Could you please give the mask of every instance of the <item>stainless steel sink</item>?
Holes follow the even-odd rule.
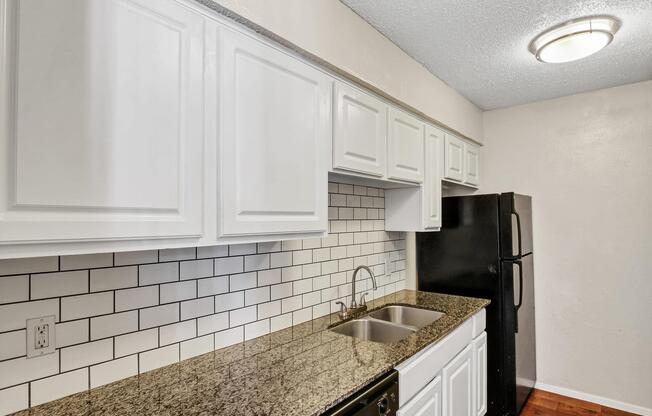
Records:
[[[418,328],[422,328],[432,323],[441,318],[444,314],[440,312],[399,305],[393,305],[382,308],[367,315],[373,318],[398,324]]]
[[[344,335],[349,336],[368,341],[384,343],[391,343],[396,342],[416,332],[415,329],[397,325],[386,322],[366,318],[362,318],[346,322],[331,329],[331,331]]]

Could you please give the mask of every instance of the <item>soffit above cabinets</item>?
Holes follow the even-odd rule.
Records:
[[[582,1],[555,0],[545,1],[497,0],[490,2],[475,0],[461,2],[454,0],[340,0],[411,56],[424,65],[427,69],[484,110],[489,110],[645,80],[652,79],[652,4],[649,0],[590,0]],[[591,56],[578,61],[562,64],[545,64],[538,62],[528,50],[528,45],[535,36],[550,27],[574,18],[594,15],[613,15],[621,21],[622,25],[611,45]]]

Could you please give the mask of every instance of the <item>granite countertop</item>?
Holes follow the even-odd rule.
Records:
[[[328,409],[430,344],[440,339],[488,304],[488,300],[404,290],[368,303],[370,310],[389,304],[405,304],[442,312],[446,315],[405,339],[393,344],[385,344],[363,341],[328,331],[328,327],[339,320],[336,313],[317,319],[149,372],[16,413],[20,415],[286,415],[317,415]]]

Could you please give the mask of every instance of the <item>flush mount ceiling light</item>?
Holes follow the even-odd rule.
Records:
[[[612,40],[620,25],[618,21],[611,17],[586,17],[588,18],[575,19],[554,27],[538,35],[529,45],[529,50],[539,61],[549,63],[559,63],[577,60],[593,54],[607,46]]]

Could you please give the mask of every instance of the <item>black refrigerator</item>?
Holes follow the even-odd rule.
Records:
[[[532,232],[532,210],[531,197],[512,193],[499,194],[447,197],[442,199],[442,226],[440,232],[416,233],[418,290],[486,298],[492,300],[487,309],[488,368],[488,416],[518,415],[533,387],[536,379],[535,319]]]

